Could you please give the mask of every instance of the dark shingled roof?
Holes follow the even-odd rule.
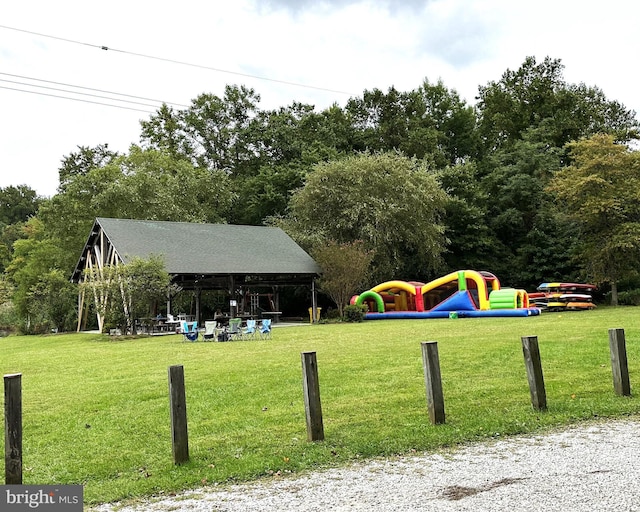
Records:
[[[159,255],[163,257],[168,274],[237,275],[318,275],[321,270],[314,260],[281,229],[272,227],[220,224],[201,224],[197,223],[99,218],[96,221],[124,263],[134,257],[147,258],[152,255]],[[76,268],[76,274],[81,268]]]

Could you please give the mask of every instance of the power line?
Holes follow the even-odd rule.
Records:
[[[166,104],[180,107],[189,108],[189,105],[143,97],[122,93],[93,88],[82,86],[47,80],[1,72],[0,75],[40,82],[87,90],[120,96]],[[81,93],[76,93],[72,91],[67,91],[76,94],[83,94]],[[120,102],[125,100],[116,100]],[[24,85],[30,85],[29,83]]]
[[[130,107],[87,100],[45,93],[3,86],[0,86],[0,89],[10,90],[29,93],[44,96],[64,99],[105,106],[129,110],[147,113],[148,114],[153,114],[156,112],[152,111],[144,110]]]
[[[21,32],[71,43],[95,48],[106,51],[111,51],[149,59],[203,69],[240,76],[292,86],[346,95],[355,96],[355,93],[343,91],[293,82],[254,75],[246,73],[231,71],[204,65],[144,54],[123,50],[116,49],[103,45],[98,45],[70,39],[17,28],[0,25],[0,28]]]
[[[93,97],[101,99],[106,99],[114,101],[155,108],[157,107],[157,105],[110,97],[109,96],[105,96],[87,93],[71,91],[70,90],[40,85],[31,84],[23,82],[16,81],[4,79],[0,79],[0,82],[10,83],[29,87],[33,87],[78,95]],[[30,92],[27,90],[21,90],[24,92]]]

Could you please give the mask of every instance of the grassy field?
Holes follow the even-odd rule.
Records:
[[[181,335],[123,340],[93,334],[0,338],[0,369],[3,374],[23,373],[24,484],[85,484],[85,501],[90,504],[273,475],[341,464],[354,459],[425,451],[490,437],[540,431],[546,428],[599,417],[620,417],[640,412],[639,399],[614,395],[608,343],[608,328],[625,328],[632,392],[640,371],[640,308],[620,308],[570,313],[549,313],[529,318],[500,318],[372,321],[359,324],[331,324],[273,329],[273,339],[222,343],[183,343]],[[184,365],[191,461],[179,467],[172,463],[167,369],[176,364]],[[325,434],[325,442],[308,443],[306,437],[300,354],[305,351],[317,351]],[[447,423],[431,426],[427,413],[420,341],[438,341]],[[520,336],[538,335],[549,409],[542,414],[531,407]]]

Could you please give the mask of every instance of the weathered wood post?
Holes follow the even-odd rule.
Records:
[[[538,340],[537,336],[526,336],[521,338],[525,363],[533,408],[537,410],[543,411],[547,409],[546,393],[542,369]]]
[[[427,400],[427,405],[431,422],[433,424],[445,424],[445,414],[444,401],[437,342],[433,341],[421,342],[423,361],[424,377],[425,381]]]
[[[618,328],[616,329],[609,329],[609,337],[610,355],[612,368],[614,389],[617,394],[623,396],[630,396],[631,394],[626,347],[625,334],[624,329]]]
[[[324,440],[324,433],[318,374],[318,369],[316,356],[316,352],[305,352],[301,353],[303,377],[303,388],[306,418],[307,428],[307,435],[308,441],[319,441]]]
[[[5,484],[10,485],[16,484],[22,485],[22,405],[21,374],[9,374],[4,376],[4,403],[5,425]]]
[[[179,464],[189,461],[189,455],[186,406],[186,399],[184,375],[184,368],[180,365],[170,366],[168,370],[171,420],[172,438],[172,447],[174,463]]]

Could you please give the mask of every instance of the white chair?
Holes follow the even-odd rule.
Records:
[[[217,337],[217,321],[205,321],[205,329],[203,335],[203,341],[216,341]]]

